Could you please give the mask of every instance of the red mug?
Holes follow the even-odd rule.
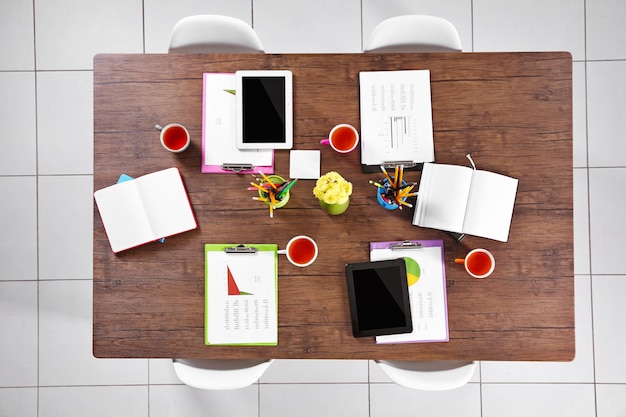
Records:
[[[488,251],[484,249],[474,249],[468,253],[464,259],[455,259],[455,262],[459,264],[463,264],[468,274],[475,278],[486,278],[495,270],[495,260],[492,254]]]

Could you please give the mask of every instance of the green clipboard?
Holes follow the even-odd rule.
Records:
[[[276,244],[205,244],[205,345],[277,345],[278,341],[278,248]]]

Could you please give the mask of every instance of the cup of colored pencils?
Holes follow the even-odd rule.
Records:
[[[409,197],[418,195],[412,191],[416,184],[415,182],[408,183],[403,178],[404,166],[396,166],[393,174],[389,174],[385,168],[381,165],[381,169],[386,176],[378,181],[368,181],[373,185],[377,187],[377,200],[382,207],[388,210],[402,209],[404,207],[412,208],[414,206],[406,201]]]
[[[270,218],[273,218],[274,210],[285,206],[289,200],[290,196],[290,190],[296,182],[296,179],[287,181],[283,177],[276,175],[271,175],[267,176],[261,172],[261,178],[255,177],[255,181],[252,181],[249,190],[256,190],[259,196],[251,197],[255,200],[260,201],[269,207]]]

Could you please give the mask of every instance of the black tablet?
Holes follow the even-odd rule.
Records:
[[[401,258],[394,260],[346,264],[346,272],[351,319],[354,337],[372,336],[405,333],[412,333],[412,326],[405,261]]]

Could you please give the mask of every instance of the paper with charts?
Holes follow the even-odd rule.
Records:
[[[408,70],[404,71],[375,71],[363,72],[359,74],[360,85],[361,161],[362,165],[379,165],[386,162],[407,161],[418,163],[434,161],[434,147],[432,121],[430,78],[430,70]]]
[[[377,261],[404,257],[407,265],[407,276],[409,287],[409,298],[413,328],[413,332],[409,333],[380,336],[376,337],[376,343],[406,343],[429,342],[445,342],[449,340],[446,286],[445,267],[442,240],[425,240],[421,241],[399,242],[370,242],[370,261]]]
[[[243,344],[260,345],[276,345],[278,341],[277,298],[277,244],[258,245],[245,245],[245,247],[256,249],[254,253],[228,251],[238,246],[231,244],[206,244],[205,249],[206,263],[205,298],[205,345],[239,345]]]

